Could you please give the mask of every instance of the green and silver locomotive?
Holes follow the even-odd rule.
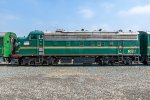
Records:
[[[119,32],[88,32],[84,31],[68,32],[63,31],[49,32],[36,31],[38,30],[30,32],[28,36],[24,38],[18,38],[17,41],[16,54],[15,52],[14,58],[19,61],[17,62],[21,65],[52,65],[64,63],[71,64],[90,64],[97,63],[101,65],[106,65],[123,64],[128,65],[133,63],[133,62],[137,63],[139,62],[140,54],[140,38],[138,33],[134,34],[130,33],[131,34]]]

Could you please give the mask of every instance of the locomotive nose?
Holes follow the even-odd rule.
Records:
[[[6,32],[3,39],[3,57],[5,62],[10,62],[10,59],[12,55],[15,51],[15,44],[16,38],[16,34],[12,32]]]

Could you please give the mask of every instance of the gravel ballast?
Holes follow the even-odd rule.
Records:
[[[84,66],[70,67],[72,66],[62,67],[58,66],[48,67],[22,67],[24,66],[19,67],[1,66],[0,69],[0,100],[150,100],[150,67],[148,66],[103,66],[99,67],[89,66],[88,67]]]

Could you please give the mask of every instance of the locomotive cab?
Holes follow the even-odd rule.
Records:
[[[35,30],[35,31],[30,32],[29,36],[28,36],[30,43],[31,46],[37,47],[36,55],[39,56],[43,55],[44,53],[44,42],[43,38],[44,34],[42,31]]]
[[[30,45],[36,47],[37,48],[36,52],[36,56],[40,56],[44,55],[44,42],[43,37],[44,39],[44,33],[41,31],[36,30],[31,32],[30,33],[28,37],[30,42]]]

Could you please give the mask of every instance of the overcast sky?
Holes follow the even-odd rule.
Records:
[[[17,33],[17,35],[22,36],[27,35],[31,30],[53,31],[57,29],[64,29],[68,31],[81,30],[79,29],[83,28],[90,31],[97,30],[100,28],[107,31],[112,31],[122,29],[125,31],[132,30],[137,31],[141,30],[148,31],[150,30],[150,0],[0,0],[0,30],[1,32],[6,31],[12,31]]]

